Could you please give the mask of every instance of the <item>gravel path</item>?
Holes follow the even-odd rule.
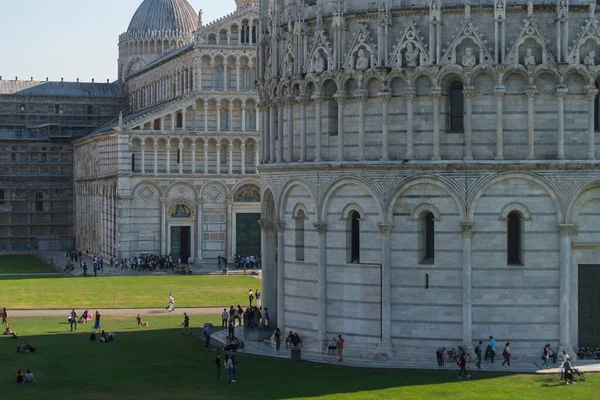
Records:
[[[162,308],[143,308],[121,309],[96,309],[88,308],[88,311],[93,313],[97,310],[104,316],[128,316],[147,315],[170,314],[181,315],[185,312],[191,315],[201,315],[216,314],[220,315],[225,307],[207,307],[205,308],[176,308],[174,312],[169,312]],[[8,310],[9,317],[67,317],[71,309],[55,309],[47,310],[39,309],[37,310]],[[78,316],[82,314],[85,309],[76,309]]]

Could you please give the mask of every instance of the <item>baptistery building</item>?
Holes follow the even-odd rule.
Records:
[[[261,2],[258,62],[260,101],[263,303],[274,311],[279,328],[298,332],[320,350],[330,337],[344,335],[349,353],[389,356],[477,342],[493,336],[500,342],[510,342],[513,354],[538,356],[545,343],[571,351],[575,346],[600,343],[600,328],[593,322],[600,309],[600,194],[598,77],[600,72],[600,27],[595,0],[502,1],[383,0],[374,2],[354,0],[275,0]]]
[[[258,35],[258,8],[251,2],[239,0],[235,11],[207,25],[186,0],[146,0],[141,3],[128,28],[119,38],[119,76],[131,107],[91,134],[74,142],[75,237],[78,248],[87,249],[108,259],[144,255],[171,255],[175,258],[200,260],[235,255],[258,255],[260,251],[260,192],[257,166],[260,158],[260,115],[257,111],[258,98],[255,86],[257,65],[256,50]]]

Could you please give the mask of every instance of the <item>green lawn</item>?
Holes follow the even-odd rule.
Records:
[[[57,271],[33,256],[23,255],[0,255],[0,274],[27,273],[56,273]]]
[[[248,289],[260,288],[261,280],[248,276],[186,276],[170,275],[168,276],[124,276],[102,277],[48,277],[40,278],[8,277],[0,278],[0,305],[9,309],[23,309],[94,308],[142,308],[167,306],[169,291],[174,293],[176,307],[197,307],[246,304]]]
[[[79,333],[69,333],[65,321],[54,318],[12,318],[12,324],[22,336],[19,341],[0,336],[0,386],[5,397],[12,399],[65,399],[69,398],[102,400],[125,399],[191,399],[264,400],[287,399],[476,399],[597,399],[600,388],[600,375],[588,375],[588,383],[565,386],[559,383],[557,376],[475,374],[469,381],[457,380],[455,373],[358,369],[257,358],[238,354],[238,378],[236,383],[227,385],[224,372],[220,383],[215,380],[214,351],[205,351],[201,340],[195,335],[182,336],[179,326],[180,315],[149,316],[150,327],[139,330],[132,318],[103,320],[104,329],[117,332],[117,341],[105,344],[89,341],[90,325],[79,325]],[[13,383],[17,368],[31,368],[39,383],[35,385],[17,385]],[[26,340],[40,349],[36,354],[20,354],[15,351],[17,345]],[[193,330],[205,321],[218,321],[218,316],[193,316],[191,323]]]

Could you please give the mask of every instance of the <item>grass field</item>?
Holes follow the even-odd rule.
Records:
[[[588,375],[588,382],[575,385],[562,386],[556,376],[475,374],[470,381],[457,380],[455,373],[359,369],[298,363],[236,355],[239,365],[236,383],[228,385],[223,370],[220,382],[216,382],[214,360],[215,352],[203,350],[204,342],[197,337],[198,330],[191,336],[182,336],[179,324],[181,315],[149,317],[150,327],[139,330],[132,318],[103,320],[103,328],[117,333],[117,340],[105,344],[89,341],[90,324],[79,325],[79,333],[69,333],[65,321],[54,318],[12,318],[12,324],[22,336],[19,341],[0,336],[0,385],[3,395],[11,399],[64,399],[69,398],[102,400],[125,399],[225,399],[229,400],[322,399],[346,400],[397,399],[558,399],[597,399],[600,388],[600,375]],[[18,368],[31,368],[39,383],[35,385],[15,385],[14,376]],[[33,344],[40,350],[34,354],[20,354],[15,352],[17,345],[25,341]],[[193,316],[191,323],[193,330],[203,322],[218,322],[219,316]]]
[[[67,277],[6,277],[0,278],[0,305],[9,309],[17,309],[100,308],[155,308],[167,306],[169,292],[174,292],[176,307],[198,307],[246,304],[248,289],[260,288],[261,280],[248,276],[186,276],[170,275],[168,276],[126,276],[75,278]]]
[[[27,273],[55,273],[55,270],[35,257],[26,255],[2,255],[0,258],[0,274]]]

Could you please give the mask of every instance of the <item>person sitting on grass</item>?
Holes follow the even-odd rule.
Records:
[[[101,343],[106,343],[108,342],[108,338],[104,330],[103,331],[102,329],[101,334],[99,341]]]
[[[16,383],[21,384],[24,382],[24,375],[22,370],[20,369],[19,369],[16,376]]]
[[[328,354],[336,354],[337,346],[337,340],[335,336],[332,339],[332,340],[329,347],[328,348]]]
[[[38,350],[34,347],[26,342],[25,343],[21,345],[17,348],[17,352],[22,353],[34,353]]]
[[[7,327],[4,333],[2,334],[5,335],[11,335],[15,336],[16,334],[17,333],[13,331],[11,325],[7,325]]]
[[[24,379],[23,384],[33,383],[37,383],[37,381],[35,379],[34,374],[30,371],[32,370],[28,369],[26,374],[24,375]]]
[[[88,310],[85,310],[81,316],[79,323],[86,323],[88,319]]]

